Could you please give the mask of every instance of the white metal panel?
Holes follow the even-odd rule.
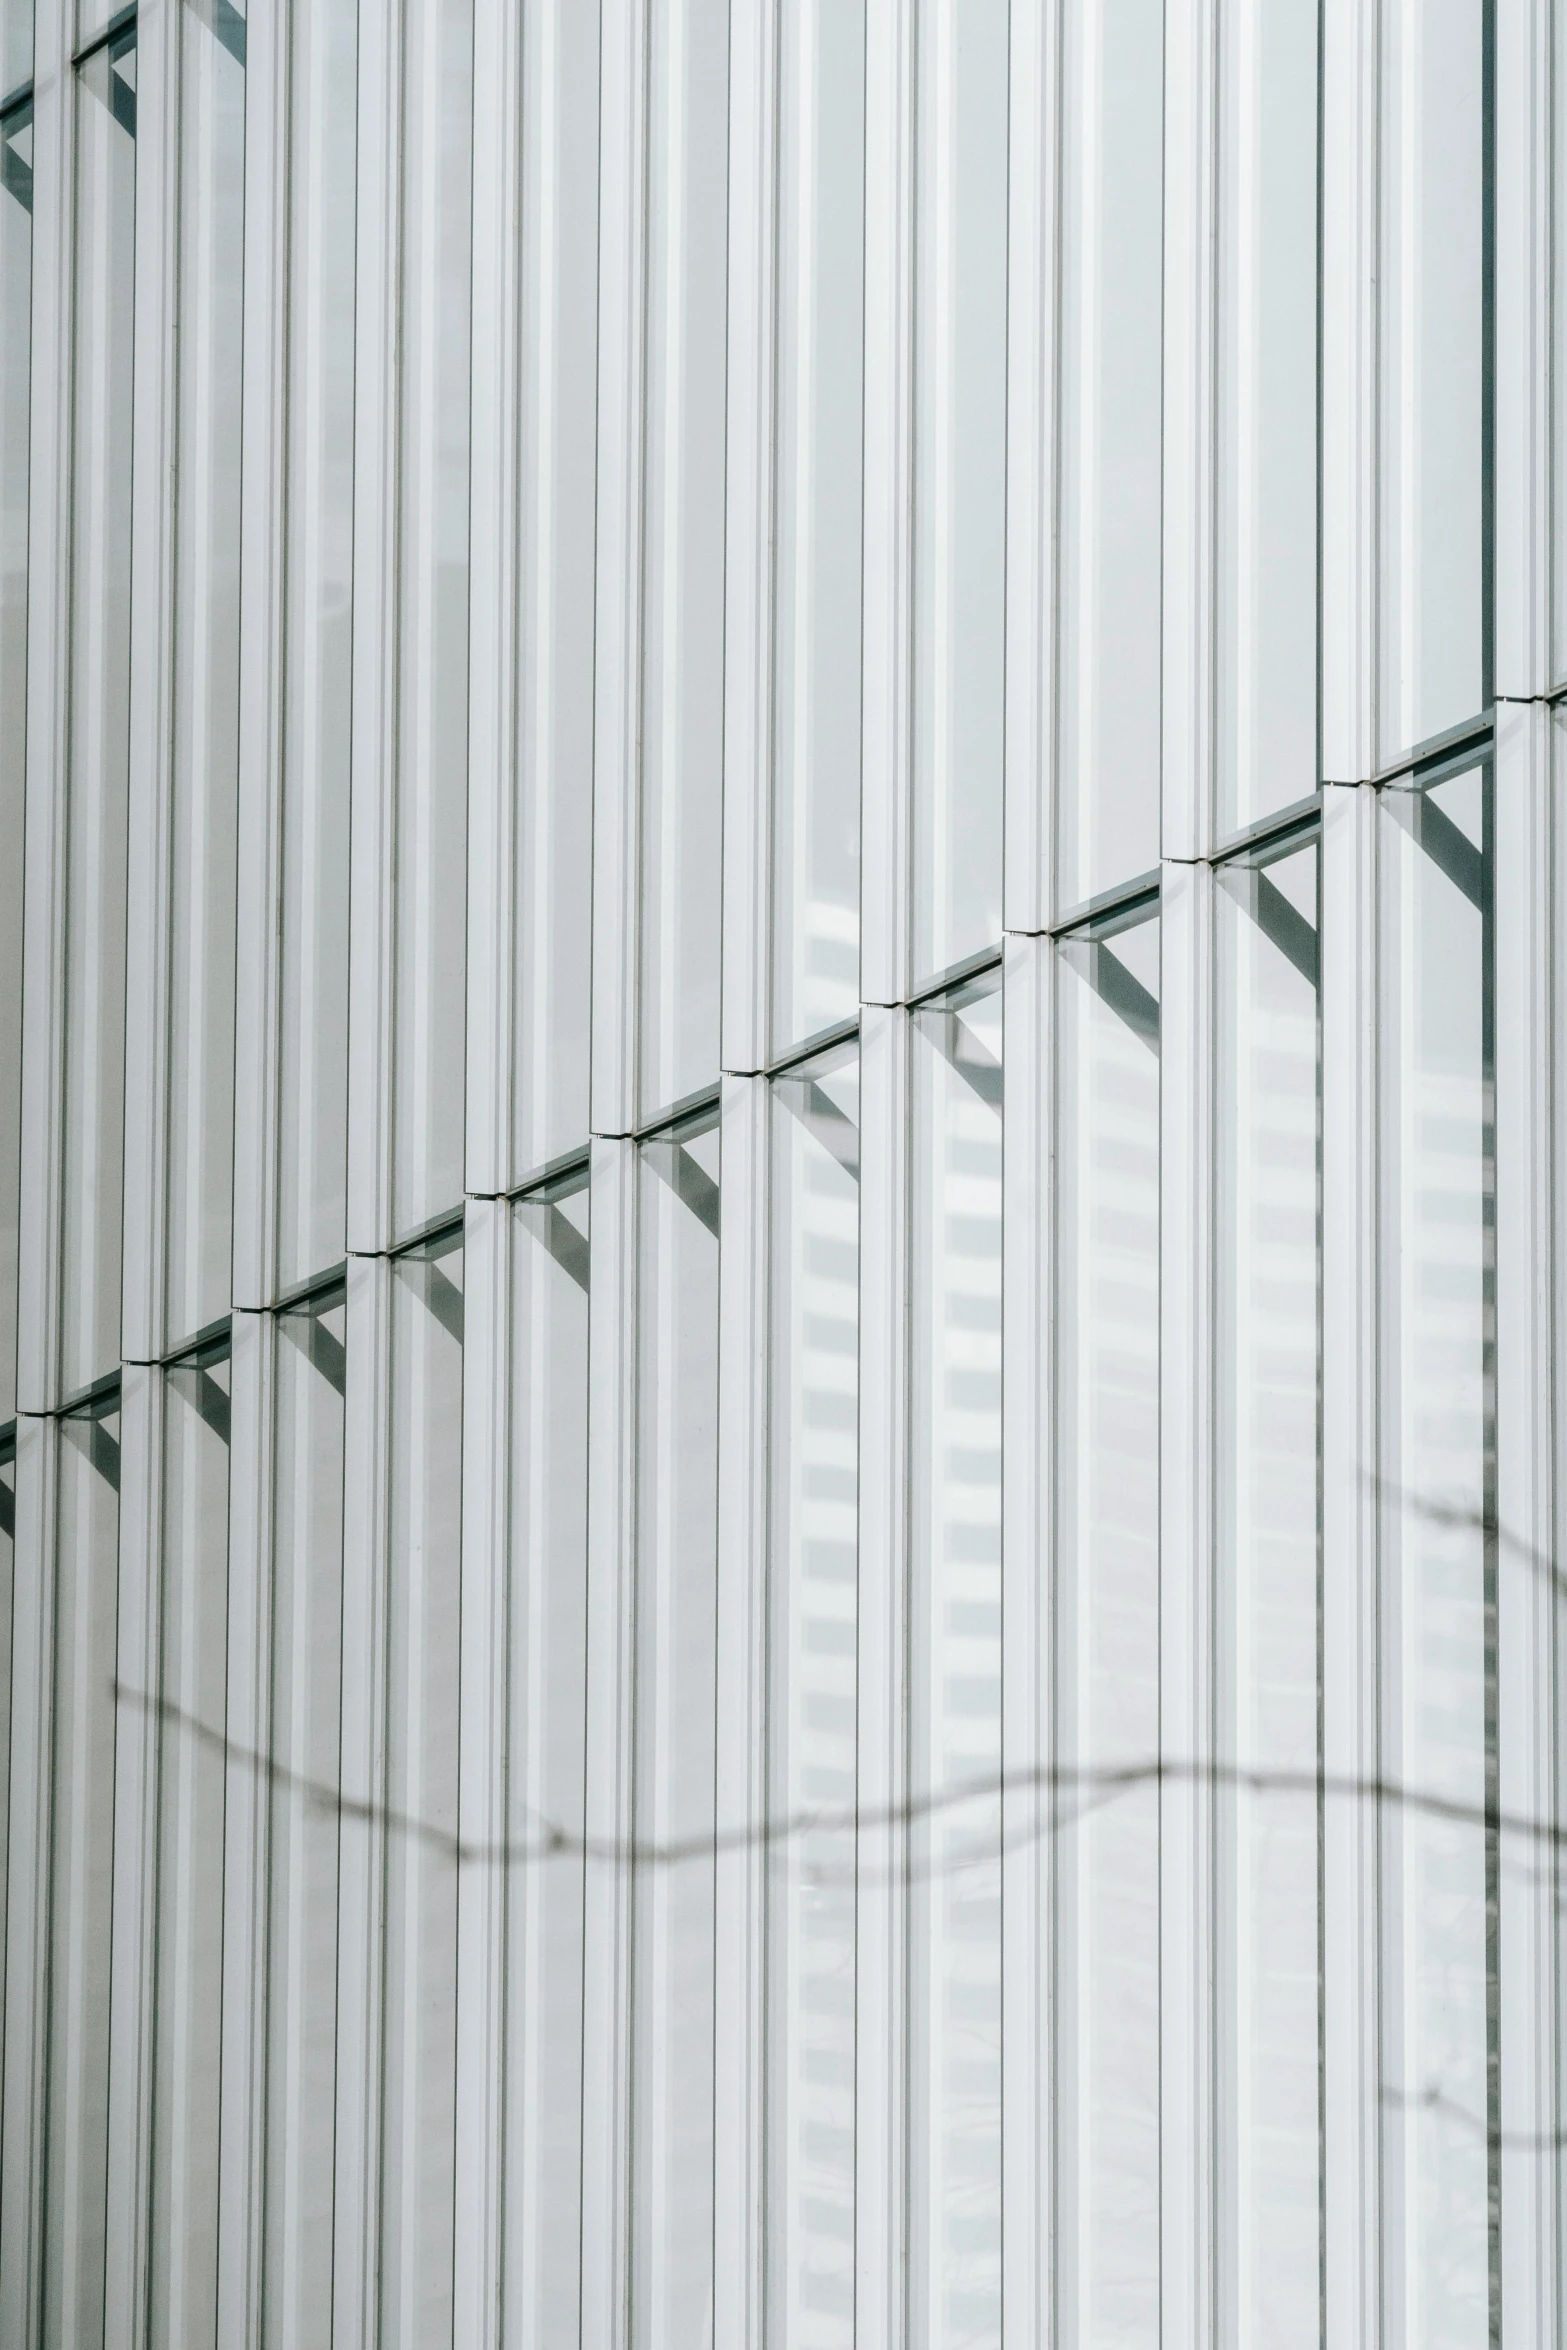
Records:
[[[164,1387],[158,1369],[127,1365],[122,1389],[117,1664],[120,1697],[115,1724],[113,1917],[110,2014],[105,2343],[112,2350],[142,2350],[147,2343],[153,2156],[153,2115],[158,1863],[158,1796],[163,1723],[159,1713],[162,1599]]]
[[[138,21],[136,57],[136,272],[130,622],[130,678],[122,1281],[122,1350],[129,1360],[155,1360],[166,1347],[165,1298],[173,799],[175,573],[177,528],[181,9],[151,10]]]
[[[630,2321],[630,2048],[631,1870],[623,1858],[632,1830],[636,1341],[636,1160],[633,1146],[621,1141],[594,1141],[590,1185],[593,1273],[589,1312],[589,1452],[586,1835],[588,1844],[584,1930],[582,2350],[623,2350]]]
[[[1497,1649],[1498,1803],[1503,1820],[1526,1823],[1520,1832],[1503,1831],[1499,1888],[1502,2339],[1542,2350],[1561,2336],[1561,2277],[1556,2248],[1560,2194],[1560,2061],[1556,2015],[1559,1927],[1556,1873],[1545,1860],[1558,1812],[1555,1674],[1560,1638],[1558,1482],[1561,1438],[1553,1366],[1561,1340],[1560,1211],[1562,1040],[1558,1014],[1564,838],[1554,804],[1563,752],[1561,717],[1539,706],[1500,710],[1496,745],[1495,996],[1496,1083]]]
[[[341,1767],[342,1816],[339,1857],[338,2016],[334,2223],[333,2342],[342,2350],[370,2350],[379,2339],[382,2122],[381,2040],[386,1859],[381,1807],[386,1773],[386,1566],[388,1549],[391,1271],[384,1259],[349,1259],[347,1281]]]
[[[1009,942],[1003,971],[1007,1104],[1003,1124],[1003,1263],[1004,1267],[1002,1492],[1003,1966],[1003,2342],[1009,2350],[1034,2350],[1054,2340],[1053,2251],[1054,2186],[1052,1924],[1057,1796],[1049,1777],[1054,1751],[1054,1214],[1053,1189],[1055,949],[1045,938]]]
[[[1171,2350],[1195,2350],[1216,2340],[1213,1873],[1214,1624],[1213,1619],[1213,1158],[1212,871],[1206,865],[1165,865],[1161,900],[1160,1105],[1160,1752],[1160,1882],[1161,2341]]]
[[[861,1225],[860,1518],[857,1782],[861,1845],[856,1904],[856,2137],[855,2338],[858,2350],[893,2350],[907,2339],[908,1984],[906,1864],[908,1837],[896,1817],[907,1798],[908,1638],[908,1380],[910,1024],[905,1012],[868,1008],[861,1034]]]
[[[1510,0],[1495,12],[1495,375],[1495,691],[1500,696],[1528,697],[1546,692],[1552,682],[1552,448],[1553,234],[1552,9],[1548,0]]]
[[[1167,16],[1165,58],[1163,409],[1163,581],[1161,849],[1166,858],[1188,859],[1208,852],[1212,835],[1215,524],[1215,389],[1217,206],[1217,11],[1212,0],[1193,0],[1190,6]]]
[[[912,790],[911,712],[914,380],[914,0],[866,0],[866,120],[864,432],[864,594],[861,860],[861,994],[866,1003],[899,1002],[909,988]]]
[[[1323,0],[1322,259],[1321,757],[1323,777],[1342,782],[1359,781],[1374,771],[1377,667],[1376,494],[1377,367],[1375,298],[1378,165],[1377,0]]]
[[[245,398],[242,447],[236,952],[233,1294],[236,1305],[257,1308],[272,1300],[277,1274],[279,934],[284,716],[284,521],[287,403],[283,391],[288,356],[289,70],[292,6],[286,1],[247,20],[246,65],[244,300]]]
[[[764,1080],[729,1077],[724,1081],[721,1138],[723,1189],[719,1306],[716,1909],[714,2341],[760,2350],[763,2338],[765,2229],[766,1904],[769,1875],[780,1857],[755,1835],[768,1806],[768,1683],[769,1109],[769,1090]]]
[[[1322,849],[1321,1020],[1322,1024],[1323,1732],[1323,1938],[1325,2323],[1327,2339],[1342,2350],[1373,2350],[1382,2339],[1377,2247],[1381,2222],[1378,2013],[1376,1975],[1377,1811],[1359,1792],[1376,1775],[1378,1755],[1376,1662],[1378,1325],[1375,1160],[1378,1041],[1369,1010],[1376,1000],[1376,799],[1370,790],[1329,788],[1324,794]]]

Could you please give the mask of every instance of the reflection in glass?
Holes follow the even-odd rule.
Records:
[[[588,1342],[588,1193],[586,1166],[548,1193],[516,1206],[512,1296],[511,1543],[507,1591],[506,1839],[518,1847],[536,1843],[544,1820],[573,1838],[582,1836],[585,1773]],[[561,1853],[542,1866],[513,1867],[506,1880],[505,2088],[502,2295],[516,2338],[545,2345],[578,2337],[581,2196],[583,1860]]]
[[[649,24],[649,122],[644,454],[641,835],[641,1100],[648,1111],[682,1098],[714,1079],[718,1069],[720,934],[727,208],[728,0],[657,0]]]
[[[8,95],[30,78],[33,59],[33,28],[34,0],[0,0],[0,97]]]
[[[1001,1970],[1000,1899],[1001,1625],[1002,1003],[998,971],[913,1016],[910,1307],[909,1781],[912,1801],[977,1784],[982,1793],[915,1818],[908,1834],[910,2289],[914,2336],[931,2346],[1000,2342],[1001,2306]]]
[[[190,1359],[165,1373],[157,1810],[156,1945],[153,2028],[149,2336],[174,2350],[206,2350],[216,2338],[225,1762],[220,1746],[227,1718],[229,1364],[225,1339],[221,1351]]]
[[[61,1420],[53,1633],[52,1794],[44,2126],[39,2139],[44,2214],[41,2340],[93,2350],[104,2341],[110,1990],[118,1580],[119,1397],[113,1392],[98,1409]]]
[[[858,1000],[864,169],[865,0],[801,0],[780,18],[774,701],[772,1035],[778,1049],[853,1015]]]
[[[331,2350],[331,2314],[339,1825],[335,1810],[280,1782],[271,1795],[268,1864],[264,2213],[260,2307],[263,2350]],[[339,1784],[344,1441],[345,1309],[341,1288],[277,1319],[269,1751],[281,1771],[320,1789]]]
[[[939,971],[999,939],[1001,923],[1005,493],[1008,27],[1007,0],[930,0],[918,12],[915,318],[913,950],[916,973]]]
[[[1056,1117],[1056,1462],[1055,1765],[1064,1772],[1100,1772],[1155,1764],[1159,1747],[1158,1347],[1159,1327],[1159,922],[1147,909],[1062,943],[1058,966]],[[1156,1785],[1134,1785],[1066,1827],[1055,1838],[1056,2314],[1062,2341],[1156,2346],[1159,2339],[1159,1805]]]
[[[672,1866],[639,1871],[632,1888],[632,2310],[636,2349],[707,2340],[712,2322],[714,2083],[714,1860],[709,1844],[714,1826],[719,1148],[716,1111],[639,1151],[638,1407],[636,1521],[634,1836],[640,1845],[694,1840],[700,1849]]]
[[[8,846],[0,861],[0,1422],[8,1421],[15,1409],[20,1155],[22,891],[25,789],[30,304],[32,107],[30,100],[0,120],[0,837]],[[3,21],[8,42],[16,31],[14,8]],[[30,50],[31,9],[29,0],[24,26]]]
[[[467,791],[469,399],[473,41],[471,0],[403,0],[398,483],[399,642],[396,764],[394,1226],[406,1233],[459,1202],[463,1189]]]
[[[462,1410],[463,1257],[460,1228],[394,1262],[392,1292],[391,1498],[386,1615],[388,1631],[386,1809],[454,1842],[457,1833]],[[382,2080],[381,2340],[391,2350],[424,2350],[424,2344],[452,2339],[455,2130],[457,1872],[453,1845],[386,1830]]]
[[[66,890],[61,1385],[68,1392],[84,1387],[119,1360],[125,1001],[126,842],[128,766],[132,380],[135,258],[135,54],[133,26],[90,57],[77,76],[77,204],[72,450],[70,705],[66,780]]]
[[[1387,767],[1404,751],[1481,712],[1490,689],[1483,667],[1486,565],[1482,543],[1484,310],[1485,11],[1470,0],[1391,0],[1381,11],[1381,151],[1378,532],[1382,562],[1379,619],[1379,764]]]
[[[347,925],[351,694],[357,0],[314,0],[291,14],[288,378],[284,596],[279,1082],[278,1279],[286,1289],[342,1256],[345,1244],[348,934]]]
[[[1495,2103],[1489,1927],[1496,1895],[1494,1856],[1483,1816],[1495,1793],[1494,1561],[1481,1528],[1494,1504],[1495,1399],[1492,1358],[1494,1172],[1490,1000],[1490,777],[1477,768],[1423,792],[1386,791],[1379,806],[1384,960],[1379,1022],[1388,1040],[1381,1124],[1384,1346],[1379,1350],[1383,1503],[1379,1612],[1381,1777],[1480,1816],[1447,1820],[1410,1807],[1383,1809],[1381,1844],[1385,2198],[1403,2222],[1386,2243],[1387,2297],[1399,2314],[1398,2339],[1443,2350],[1475,2350],[1493,2340]]]
[[[1219,832],[1230,834],[1313,792],[1317,783],[1318,19],[1314,8],[1273,9],[1263,0],[1242,0],[1220,13],[1220,144],[1217,395],[1216,748]]]
[[[522,208],[517,240],[522,330],[518,598],[518,741],[516,865],[516,1059],[513,1159],[518,1168],[537,1168],[579,1143],[588,1126],[597,342],[599,10],[581,0],[550,0],[522,11]]]
[[[1063,15],[1063,133],[1058,698],[1057,900],[1068,908],[1151,869],[1159,857],[1161,537],[1163,45],[1160,0],[1080,0]]]
[[[179,329],[176,385],[174,662],[169,1042],[167,1312],[170,1334],[181,1338],[219,1317],[229,1305],[231,1265],[238,727],[240,431],[242,394],[245,76],[243,65],[215,35],[192,0],[180,10]]]
[[[1222,2339],[1305,2350],[1321,2342],[1319,1866],[1319,1371],[1317,849],[1313,842],[1268,865],[1223,868],[1217,879],[1217,1416],[1213,1435],[1217,1532],[1217,1759],[1221,1769],[1276,1776],[1263,1794],[1222,1784],[1217,1799],[1220,2180],[1225,2211]]]
[[[777,1080],[772,1087],[771,1394],[767,1817],[779,1820],[818,1810],[852,1820],[856,1791],[858,1440],[859,1085],[857,1052],[851,1048]],[[851,1834],[810,1838],[769,1880],[765,2247],[769,2339],[848,2349],[853,2339],[855,1967],[855,1852]]]

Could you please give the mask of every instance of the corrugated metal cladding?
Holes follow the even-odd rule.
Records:
[[[0,0],[0,2342],[40,2350],[1559,2350],[1567,2301],[1567,0],[141,0]]]

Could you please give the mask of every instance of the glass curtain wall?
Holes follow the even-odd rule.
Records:
[[[0,865],[0,1426],[12,1419],[15,1408],[19,1231],[22,957],[22,893],[25,833],[27,581],[31,318],[32,97],[25,79],[30,61],[30,7],[24,21],[13,11],[5,20],[4,68],[0,75],[0,834],[10,846]]]

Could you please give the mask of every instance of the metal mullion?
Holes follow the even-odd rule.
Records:
[[[164,1522],[165,1382],[160,1368],[127,1366],[122,1391],[117,1678],[131,1701],[118,1705],[115,1724],[113,1902],[109,2052],[108,2190],[104,2340],[107,2350],[151,2350],[149,2288],[154,2166],[154,2103],[159,1885],[159,1805],[164,1731],[156,1705],[161,1692]]]
[[[747,1832],[769,1812],[769,1398],[773,1358],[770,1327],[771,1089],[762,1078],[737,1076],[725,1080],[722,1119],[724,1213],[719,1265],[719,1348],[716,1817],[715,2272],[713,2338],[744,2350],[761,2350],[767,2323],[768,2164],[766,2143],[768,2028],[766,2001],[770,1852]]]
[[[631,1996],[632,1880],[619,1858],[633,1832],[632,1793],[637,1367],[637,1165],[635,1147],[620,1139],[594,1142],[591,1200],[595,1277],[589,1304],[589,1458],[585,1830],[591,1853],[585,1884],[584,1939],[581,2338],[586,2350],[619,2350],[630,2318]]]
[[[595,1133],[624,1134],[635,1124],[638,1089],[638,980],[640,960],[640,759],[642,684],[645,348],[647,305],[649,0],[609,0],[602,29],[597,515],[594,711],[591,1127]]]
[[[340,1833],[332,2333],[334,2341],[364,2345],[379,2339],[382,2277],[383,2030],[386,1917],[386,1830],[375,1816],[384,1802],[387,1749],[387,1563],[390,1524],[391,1266],[385,1258],[353,1258],[347,1276],[347,1387],[345,1399],[340,1786],[345,1812]]]
[[[59,1400],[64,1158],[65,939],[69,798],[60,785],[68,770],[71,644],[72,393],[75,337],[76,87],[70,66],[73,0],[36,0],[33,212],[32,216],[26,774],[18,1290],[17,1399],[19,1410],[47,1411]]]
[[[286,534],[292,82],[290,49],[295,6],[310,0],[258,11],[248,25],[246,66],[243,321],[246,384],[241,462],[241,566],[239,620],[233,1299],[249,1309],[275,1303],[278,1274],[280,1073]]]
[[[1496,12],[1495,261],[1495,653],[1497,694],[1525,699],[1548,691],[1552,682],[1553,626],[1552,535],[1553,162],[1552,11],[1547,0],[1512,0]]]
[[[1165,55],[1163,410],[1163,513],[1161,847],[1166,858],[1201,856],[1211,844],[1214,814],[1216,604],[1216,386],[1219,121],[1217,0],[1195,0],[1168,20]]]
[[[489,1853],[504,1848],[508,1833],[510,1601],[513,1209],[502,1199],[474,1207],[466,1231],[463,1446],[458,1835],[465,1847]],[[487,2340],[503,2296],[506,2083],[510,2058],[506,2029],[508,1867],[482,1864],[464,1871],[458,1887],[454,2339],[462,2345]]]
[[[907,2271],[909,2056],[907,1833],[895,1823],[908,1794],[909,1367],[910,1018],[904,1010],[877,1008],[866,1010],[861,1045],[861,1234],[860,1515],[857,1808],[861,1817],[892,1822],[869,1855],[862,1846],[856,1892],[855,2340],[859,2350],[892,2350],[906,2340],[911,2287]]]
[[[1004,1778],[1002,1916],[1006,2087],[1002,2102],[1003,2350],[1031,2350],[1054,2339],[1055,2129],[1053,1936],[1055,1795],[1046,1775],[1054,1758],[1055,1462],[1055,1205],[1053,1184],[1056,951],[1050,941],[1032,937],[1008,942],[1003,986],[1008,1102],[1003,1127],[1002,1733]]]
[[[863,655],[861,826],[861,995],[866,1003],[898,1003],[910,986],[912,859],[912,618],[913,574],[915,13],[912,0],[866,0],[866,116],[864,430]]]
[[[137,173],[131,556],[122,1289],[122,1354],[132,1361],[154,1361],[166,1351],[170,1000],[173,947],[174,693],[177,540],[178,382],[180,216],[181,11],[164,8],[137,27]]]
[[[726,1070],[753,1072],[764,1064],[771,1039],[772,834],[777,364],[779,0],[761,0],[732,18],[730,76],[725,604],[722,987],[721,1062]]]

